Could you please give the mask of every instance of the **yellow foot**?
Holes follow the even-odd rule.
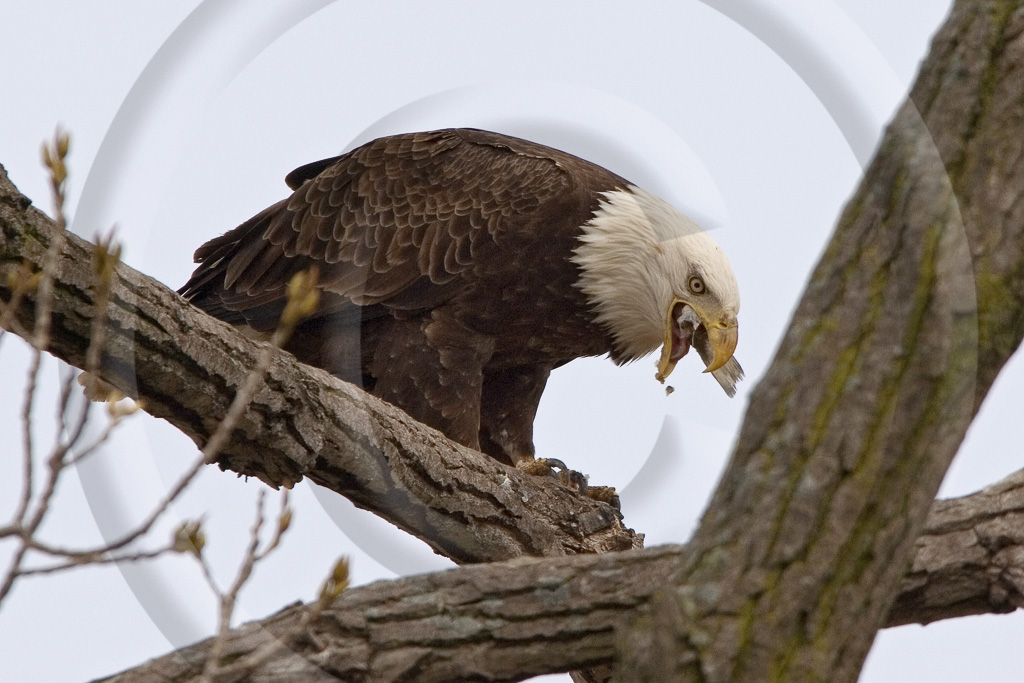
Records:
[[[553,458],[525,458],[517,461],[516,467],[527,474],[557,478],[563,483],[585,494],[588,488],[586,476],[579,472],[570,469],[560,460]]]
[[[524,458],[516,462],[516,467],[525,473],[537,476],[555,477],[568,486],[593,499],[610,505],[616,509],[620,509],[619,499],[616,491],[613,487],[603,486],[589,486],[586,476],[579,472],[569,468],[560,460],[552,458]]]
[[[603,502],[608,504],[617,510],[620,510],[620,501],[617,492],[614,487],[606,486],[590,486],[586,491],[586,495],[591,498],[598,501]]]

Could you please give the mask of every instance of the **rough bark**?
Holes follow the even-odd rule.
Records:
[[[694,626],[670,601],[659,602],[660,612],[649,604],[667,587],[689,549],[684,546],[663,546],[642,551],[546,560],[523,559],[374,584],[347,591],[317,618],[307,622],[308,606],[297,605],[234,631],[225,651],[225,660],[233,663],[229,681],[244,675],[254,681],[337,677],[347,681],[415,680],[420,681],[515,680],[542,673],[613,664],[617,636],[641,609],[655,627],[656,637],[628,643],[638,668],[630,671],[638,676],[658,660],[674,661],[657,655],[658,647],[674,646],[673,631]],[[972,496],[935,502],[925,532],[919,537],[912,570],[904,577],[898,597],[886,620],[886,626],[928,622],[972,614],[1007,612],[1024,604],[1024,470]],[[211,641],[204,641],[104,680],[108,683],[142,683],[199,680]]]
[[[974,495],[935,502],[929,515],[925,532],[917,539],[911,568],[902,580],[897,597],[890,609],[886,622],[888,626],[916,623],[926,624],[938,620],[978,614],[1010,612],[1024,606],[1024,471],[1020,471]]]
[[[293,606],[267,619],[237,629],[224,653],[236,670],[226,680],[275,681],[279,680],[410,681],[426,682],[523,680],[529,676],[612,662],[615,626],[671,576],[679,547],[667,546],[638,553],[616,553],[548,559],[527,558],[378,583],[345,592],[310,625],[303,625],[306,606]],[[141,683],[198,680],[210,641],[206,641],[105,680],[109,683]]]
[[[221,468],[258,478],[272,486],[292,486],[304,477],[339,493],[429,543],[437,552],[461,563],[499,560],[524,555],[559,555],[640,547],[643,538],[621,524],[621,516],[611,507],[584,497],[554,481],[526,475],[456,443],[357,388],[278,351],[261,387],[217,460]],[[145,400],[146,411],[171,423],[202,446],[217,427],[263,346],[189,305],[168,288],[121,263],[107,312],[109,322],[100,375],[127,395]],[[93,293],[97,277],[92,268],[92,244],[67,233],[55,277],[55,295],[51,353],[77,367],[84,367],[94,307]],[[0,301],[9,301],[13,285],[10,279],[26,261],[37,272],[57,227],[16,190],[0,166]],[[25,296],[13,322],[29,330],[35,315],[33,298]]]
[[[1024,92],[1024,11],[1019,1],[961,0],[936,38],[909,100],[897,114],[813,275],[775,360],[754,392],[733,457],[692,544],[692,562],[681,571],[669,605],[656,606],[636,622],[634,640],[653,642],[658,623],[675,623],[680,613],[697,626],[676,630],[675,662],[645,680],[762,681],[854,681],[897,591],[938,486],[992,380],[1024,335]]]

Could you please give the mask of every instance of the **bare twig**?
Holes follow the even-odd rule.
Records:
[[[141,523],[120,538],[107,544],[101,549],[77,550],[54,546],[33,540],[30,544],[31,548],[50,555],[77,558],[91,557],[101,553],[120,550],[145,535],[169,507],[185,490],[205,465],[215,462],[220,451],[227,442],[238,421],[244,413],[253,396],[260,386],[267,368],[274,354],[274,347],[284,345],[297,323],[316,306],[316,270],[297,274],[289,286],[289,299],[280,323],[271,340],[271,345],[264,348],[257,362],[244,380],[224,418],[211,435],[200,455]],[[135,412],[137,405],[126,410],[111,406],[112,415],[119,410]],[[103,434],[95,445],[102,443],[109,434]],[[88,455],[88,450],[79,457]]]
[[[151,559],[175,549],[174,544],[161,549],[113,555],[147,534],[166,511],[195,478],[204,465],[214,462],[258,389],[274,352],[266,348],[234,397],[230,410],[215,430],[199,456],[140,524],[113,542],[91,549],[71,549],[47,544],[35,536],[50,509],[61,473],[67,466],[82,461],[106,443],[122,419],[142,407],[138,401],[124,407],[119,393],[108,390],[101,395],[108,401],[108,421],[100,435],[90,443],[79,447],[91,412],[88,402],[73,416],[68,415],[74,383],[70,376],[60,384],[55,441],[47,460],[47,475],[41,491],[36,494],[34,463],[37,448],[33,441],[32,425],[43,351],[49,347],[54,275],[63,247],[67,220],[64,213],[69,137],[59,129],[52,143],[43,147],[43,160],[49,170],[54,199],[58,238],[50,241],[39,272],[33,274],[26,264],[12,285],[14,292],[1,313],[5,326],[15,323],[13,311],[26,293],[35,290],[37,297],[33,332],[27,336],[33,348],[21,412],[24,478],[12,523],[0,528],[0,538],[19,537],[7,571],[0,583],[0,603],[10,591],[17,577],[46,574],[85,565]],[[116,281],[122,248],[114,242],[113,231],[97,238],[93,256],[93,269],[96,276],[85,366],[86,390],[94,396],[105,386],[98,378],[107,333],[107,310]],[[280,324],[272,339],[273,346],[283,345],[298,322],[316,308],[316,271],[297,275],[289,286],[289,298]],[[233,588],[222,596],[232,602],[256,563],[278,546],[291,514],[284,496],[277,532],[262,552],[255,544]],[[25,568],[24,563],[30,550],[64,560],[51,565]]]
[[[208,583],[219,599],[218,629],[205,663],[201,679],[205,683],[212,683],[221,671],[221,661],[225,646],[231,634],[231,621],[239,593],[251,576],[256,564],[264,559],[279,546],[282,536],[290,525],[291,511],[288,505],[288,490],[282,490],[280,511],[275,532],[264,549],[260,550],[260,534],[265,521],[263,511],[264,507],[265,491],[261,489],[257,494],[256,517],[250,533],[250,541],[240,567],[229,589],[225,592],[220,591],[205,558],[199,553],[195,553]]]
[[[0,583],[0,603],[8,595],[17,577],[33,536],[44,518],[56,487],[56,482],[63,465],[64,448],[56,447],[48,460],[49,475],[34,512],[29,515],[34,485],[34,447],[32,435],[32,411],[37,391],[42,352],[48,347],[51,321],[53,290],[53,275],[63,248],[66,225],[64,210],[67,169],[65,163],[70,144],[69,136],[58,129],[51,145],[44,144],[42,151],[43,161],[49,170],[56,217],[57,229],[44,257],[43,266],[37,288],[37,301],[33,332],[29,340],[33,347],[33,355],[27,379],[21,416],[23,435],[23,487],[14,518],[21,537],[20,542],[14,552],[8,570]]]
[[[34,482],[34,450],[31,415],[41,361],[41,354],[35,349],[32,357],[27,375],[20,418],[22,431],[23,483],[20,499],[13,518],[20,523],[24,521],[30,504]]]
[[[271,553],[278,548],[285,532],[290,528],[292,516],[292,511],[289,505],[289,493],[286,488],[282,493],[280,504],[280,508],[277,520],[277,525],[270,541],[266,547],[255,556],[257,562],[262,560]]]
[[[56,573],[88,565],[101,565],[130,562],[135,562],[153,559],[169,553],[174,549],[168,546],[158,549],[115,556],[108,556],[101,553],[97,553],[91,556],[86,556],[71,559],[66,562],[23,569],[19,571],[19,576],[33,576]]]
[[[260,670],[269,660],[289,658],[308,645],[310,641],[318,641],[312,630],[324,611],[330,609],[349,585],[349,561],[347,557],[340,557],[322,586],[317,601],[304,606],[297,606],[300,611],[297,619],[281,633],[256,647],[253,651],[227,665],[217,665],[214,678],[222,680],[244,680],[253,672]],[[214,642],[210,641],[210,650],[205,661],[203,676],[210,662],[218,662],[223,658],[225,649],[238,632],[229,632],[215,637],[219,642],[217,656],[213,654]]]
[[[70,146],[70,137],[58,128],[53,143],[42,147],[43,160],[50,172],[51,189],[54,202],[55,218],[57,225],[56,239],[52,240],[45,256],[44,265],[39,283],[34,334],[31,341],[34,347],[39,351],[45,350],[48,346],[53,297],[53,276],[63,245],[63,240],[67,225],[64,211],[67,170],[65,162]]]

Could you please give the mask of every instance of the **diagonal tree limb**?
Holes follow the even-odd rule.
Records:
[[[258,478],[272,486],[292,486],[304,476],[342,495],[424,540],[438,552],[460,563],[498,560],[524,555],[555,555],[639,548],[643,538],[622,525],[620,515],[609,506],[586,498],[557,483],[522,474],[483,455],[460,446],[380,400],[278,351],[258,392],[217,461],[222,468]],[[147,411],[172,423],[201,447],[223,419],[232,400],[265,345],[247,338],[191,306],[166,287],[122,264],[108,306],[109,325],[99,375],[127,395],[144,400]],[[93,312],[94,279],[90,265],[93,245],[67,233],[55,274],[51,353],[76,366],[83,368]],[[27,262],[37,271],[58,228],[13,187],[0,167],[0,302],[9,301],[15,288],[8,276]],[[9,329],[31,328],[35,299],[24,295],[15,311]]]

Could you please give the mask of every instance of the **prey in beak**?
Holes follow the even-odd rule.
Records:
[[[685,356],[692,346],[696,348],[706,366],[705,372],[710,372],[730,397],[735,394],[735,385],[743,376],[742,368],[733,356],[738,340],[738,328],[735,317],[720,321],[707,322],[687,303],[677,299],[672,302],[666,316],[663,345],[656,378],[663,383],[680,359]]]

